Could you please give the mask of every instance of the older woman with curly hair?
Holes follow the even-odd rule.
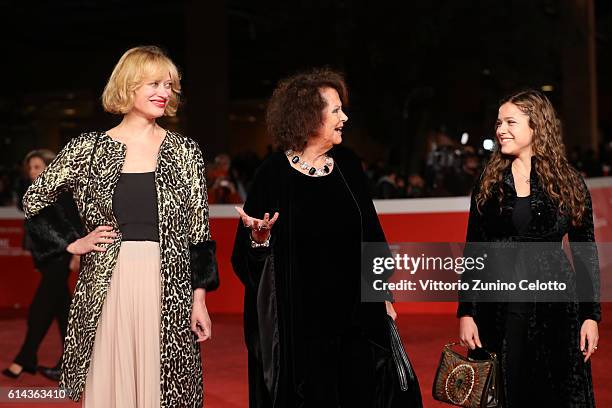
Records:
[[[234,269],[245,286],[245,337],[248,350],[250,407],[364,407],[421,406],[419,393],[393,393],[398,382],[394,379],[386,314],[396,315],[390,302],[360,303],[361,242],[385,242],[385,238],[367,189],[360,161],[352,152],[339,146],[348,117],[342,110],[347,101],[347,88],[341,75],[329,69],[318,69],[290,77],[280,82],[269,101],[267,116],[268,128],[282,151],[271,155],[258,170],[243,209],[237,208],[241,216],[232,257]]]
[[[552,276],[561,278],[570,283],[567,301],[549,302],[550,298],[527,302],[460,302],[458,310],[460,339],[462,344],[472,349],[483,347],[500,355],[502,407],[595,407],[590,362],[599,340],[598,323],[602,316],[598,301],[599,279],[598,258],[594,240],[593,214],[590,195],[582,177],[568,164],[562,139],[560,122],[550,101],[541,92],[528,90],[519,92],[503,100],[499,109],[496,127],[497,146],[473,192],[466,241],[479,243],[526,242],[539,253],[529,262],[523,263],[525,250],[515,260],[510,273],[526,273],[534,278],[546,280]],[[561,241],[567,233],[570,242],[574,266],[573,271],[561,248]]]

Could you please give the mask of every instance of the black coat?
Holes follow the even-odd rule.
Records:
[[[292,186],[290,179],[292,169],[283,153],[278,152],[270,156],[258,170],[244,207],[245,213],[261,219],[266,211],[271,214],[278,211],[280,216],[272,231],[270,248],[251,249],[250,245],[249,230],[239,223],[232,258],[234,270],[245,286],[244,313],[245,340],[249,355],[249,384],[250,406],[259,408],[268,407],[292,408],[305,406],[302,388],[304,377],[303,363],[301,359],[304,355],[300,335],[300,303],[295,301],[295,294],[300,291],[295,282],[297,270],[292,222]],[[386,315],[384,302],[361,304],[349,318],[361,326],[371,342],[379,345],[377,357],[379,370],[376,375],[380,382],[377,392],[381,407],[391,407],[398,403],[405,407],[420,407],[418,389],[395,396],[398,387],[389,347],[390,343],[389,334],[385,324]],[[369,196],[360,162],[356,156],[345,148],[336,147],[328,153],[335,159],[335,171],[339,171],[351,193],[361,216],[362,242],[386,242],[373,204]],[[359,251],[353,256],[361,257]],[[356,276],[359,280],[359,270]]]
[[[475,186],[472,196],[466,242],[561,242],[566,234],[573,245],[571,249],[575,270],[574,274],[566,257],[551,262],[546,256],[539,256],[539,260],[528,265],[531,276],[544,277],[563,275],[576,287],[576,282],[587,282],[592,291],[599,292],[599,272],[597,252],[594,242],[593,216],[591,199],[587,189],[586,211],[580,226],[574,227],[568,215],[561,214],[556,206],[546,194],[537,175],[537,161],[534,157],[532,161],[530,205],[532,216],[527,233],[518,234],[513,224],[512,217],[516,196],[513,177],[510,168],[505,171],[502,181],[503,196],[501,202],[495,196],[488,200],[478,212],[475,201],[480,185]],[[529,382],[538,391],[532,394],[533,406],[568,407],[595,407],[590,362],[584,363],[579,346],[581,325],[587,318],[599,322],[601,318],[601,308],[599,302],[534,302],[528,304],[528,349],[525,359],[529,368]],[[472,316],[477,324],[483,347],[498,353],[502,370],[505,365],[506,345],[505,324],[507,316],[508,303],[460,302],[457,316]],[[507,384],[501,383],[505,391]]]

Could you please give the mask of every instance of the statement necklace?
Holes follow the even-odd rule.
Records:
[[[325,163],[322,167],[318,168],[312,166],[307,162],[303,160],[297,153],[291,150],[285,152],[286,156],[291,158],[291,163],[295,164],[305,171],[308,170],[308,174],[312,176],[319,177],[324,176],[330,173],[330,168],[334,162],[332,158],[326,155],[325,156]]]

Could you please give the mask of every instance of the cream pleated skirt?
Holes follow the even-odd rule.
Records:
[[[158,408],[160,404],[160,266],[160,252],[158,243],[145,241],[128,241],[121,244],[120,251],[97,328],[91,361],[85,385],[83,408]]]

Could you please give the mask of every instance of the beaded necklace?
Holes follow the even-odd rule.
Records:
[[[334,162],[332,158],[326,155],[325,156],[325,163],[322,167],[318,168],[312,166],[307,162],[303,160],[297,153],[291,150],[285,152],[286,156],[291,158],[291,162],[297,165],[303,170],[308,170],[308,174],[312,176],[319,177],[324,176],[330,173],[330,168]]]

